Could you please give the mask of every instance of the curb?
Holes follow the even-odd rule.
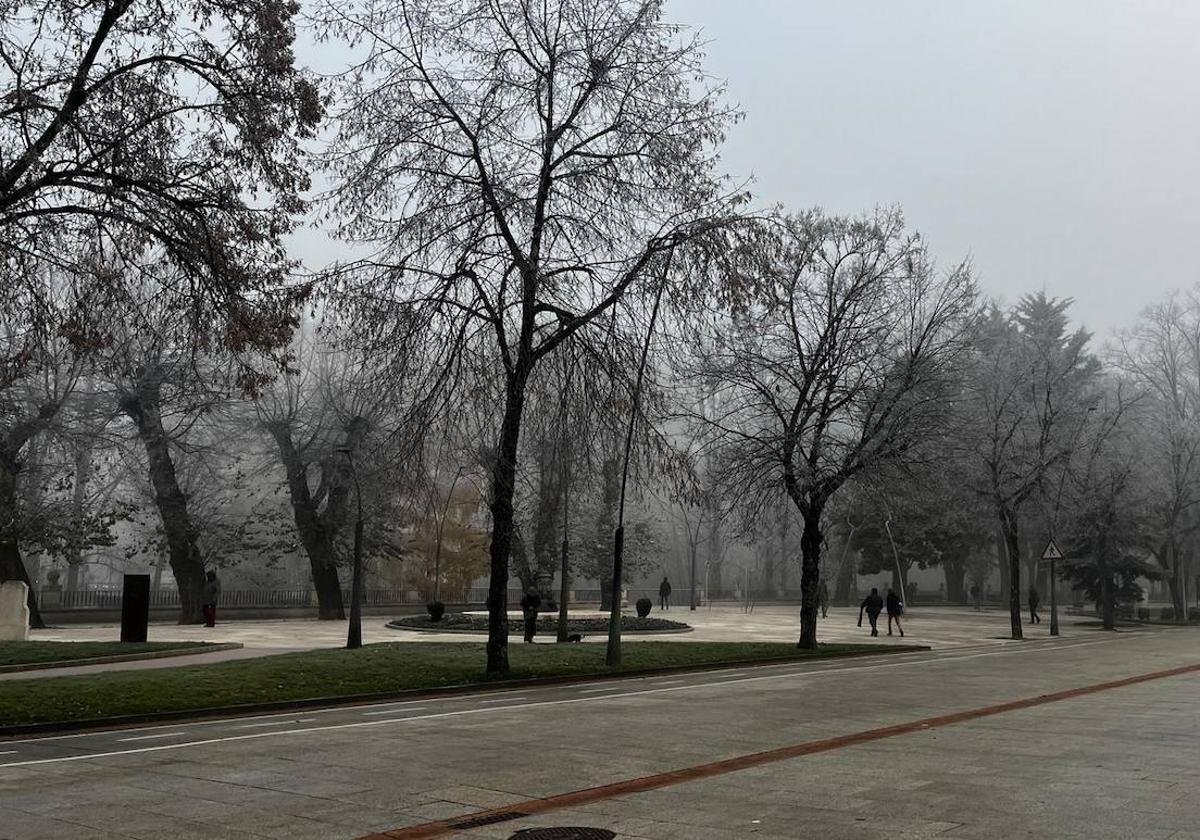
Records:
[[[40,670],[51,670],[63,668],[167,658],[192,655],[199,655],[243,648],[243,643],[213,643],[195,647],[168,649],[138,653],[124,654],[47,662],[0,665],[0,674],[4,674]]]
[[[487,630],[449,629],[439,629],[420,627],[398,626],[393,622],[389,622],[384,626],[390,630],[441,635],[464,635],[487,636]],[[675,628],[644,630],[629,630],[622,628],[621,637],[631,636],[682,634],[693,632],[695,628],[690,625],[682,628]],[[602,636],[606,635],[605,631],[599,630],[581,634],[585,639],[588,635],[597,636]],[[549,632],[544,636],[551,636]]]
[[[469,694],[487,694],[514,688],[533,688],[617,680],[666,674],[715,671],[760,666],[773,666],[811,661],[913,653],[932,650],[928,645],[894,645],[821,656],[782,657],[769,659],[733,660],[722,662],[528,679],[502,680],[485,683],[470,683],[440,687],[331,697],[276,701],[229,706],[68,721],[7,725],[0,726],[0,742],[27,735],[70,733],[134,727],[146,724],[197,720],[230,719],[270,712],[345,707],[416,698],[454,697]]]

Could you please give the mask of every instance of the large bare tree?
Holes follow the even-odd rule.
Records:
[[[289,0],[164,0],[84,0],[66,4],[48,0],[0,0],[0,306],[18,338],[0,350],[0,390],[37,365],[49,343],[65,340],[79,357],[104,345],[106,325],[98,316],[112,309],[78,303],[98,296],[106,305],[138,290],[124,271],[102,268],[134,261],[151,248],[176,267],[183,312],[205,319],[216,308],[227,324],[216,339],[236,350],[279,338],[253,301],[285,280],[291,267],[280,243],[303,206],[299,196],[308,185],[299,142],[311,134],[322,113],[317,89],[295,66],[291,50],[297,6]],[[15,480],[28,442],[52,420],[62,402],[60,393],[25,417],[3,418],[0,492]],[[21,576],[18,533],[0,511],[0,579]],[[72,306],[58,306],[65,283]]]
[[[689,371],[695,381],[715,387],[714,409],[707,419],[722,481],[749,502],[769,503],[782,485],[801,517],[801,648],[816,647],[817,595],[826,505],[847,481],[884,463],[901,461],[942,425],[956,387],[975,307],[975,288],[964,265],[939,274],[919,238],[906,232],[899,212],[882,211],[862,219],[830,218],[818,212],[777,220],[738,268],[726,290],[730,302],[695,347],[696,357]]]
[[[364,0],[324,3],[319,14],[328,35],[349,38],[362,54],[344,82],[338,135],[327,157],[335,183],[329,207],[342,237],[369,247],[371,253],[344,275],[360,294],[423,306],[448,340],[472,343],[496,359],[503,378],[502,414],[492,470],[488,672],[508,671],[507,591],[519,446],[528,383],[538,363],[632,292],[673,247],[712,230],[728,218],[721,184],[712,177],[716,148],[732,115],[720,102],[720,89],[705,78],[699,41],[664,19],[657,0]]]

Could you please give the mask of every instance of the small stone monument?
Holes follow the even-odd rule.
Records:
[[[21,581],[7,581],[0,584],[0,641],[23,641],[28,639],[30,615],[28,605],[28,585]]]

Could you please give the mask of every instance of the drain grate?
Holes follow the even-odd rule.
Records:
[[[522,830],[513,835],[509,840],[613,840],[616,835],[611,830],[589,827],[554,827],[552,828],[539,828]]]
[[[506,811],[463,820],[452,824],[448,827],[455,829],[469,829],[481,827],[522,818],[529,815],[519,811]]]

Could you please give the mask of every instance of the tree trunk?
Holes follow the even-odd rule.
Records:
[[[136,393],[127,393],[121,399],[121,409],[134,421],[148,458],[151,483],[167,542],[170,565],[178,587],[180,603],[179,624],[192,624],[201,622],[201,598],[205,578],[203,561],[196,543],[197,536],[188,511],[186,497],[179,485],[160,411],[160,386],[155,382],[140,383]]]
[[[942,563],[946,586],[946,593],[947,601],[951,603],[960,603],[965,601],[964,581],[965,575],[965,564],[961,561],[954,561],[943,558]]]
[[[1101,564],[1100,573],[1100,609],[1102,624],[1105,630],[1115,630],[1115,601],[1113,581],[1106,564]]]
[[[67,587],[68,591],[76,591],[79,587],[79,574],[83,561],[82,549],[86,498],[86,489],[91,477],[93,448],[91,438],[87,437],[83,441],[76,444],[74,452],[74,481],[71,510],[73,533],[73,539],[66,558],[68,564]],[[90,411],[92,394],[88,392],[86,405]]]
[[[1008,571],[1008,591],[1010,614],[1011,636],[1014,640],[1023,638],[1023,629],[1021,611],[1021,593],[1020,589],[1021,571],[1021,560],[1019,548],[1019,536],[1017,514],[1001,504],[999,514],[1004,564]]]
[[[811,650],[817,649],[818,593],[822,537],[820,523],[823,505],[814,505],[802,511],[803,521],[803,529],[801,537],[801,631],[798,647]]]
[[[1185,578],[1182,572],[1183,557],[1173,536],[1167,540],[1165,551],[1168,559],[1166,577],[1171,598],[1175,613],[1175,622],[1180,623],[1187,623],[1187,610]]]
[[[507,592],[509,573],[509,556],[513,539],[514,513],[513,505],[520,430],[528,371],[527,364],[518,366],[517,372],[507,378],[505,407],[498,448],[492,471],[492,487],[490,504],[492,523],[489,578],[488,609],[487,673],[495,676],[509,673],[508,647]]]
[[[319,512],[308,483],[307,466],[294,445],[287,422],[268,423],[268,429],[276,441],[286,473],[293,516],[301,543],[309,560],[311,576],[318,603],[318,619],[323,620],[344,620],[346,616],[336,561],[333,538],[328,522]]]

